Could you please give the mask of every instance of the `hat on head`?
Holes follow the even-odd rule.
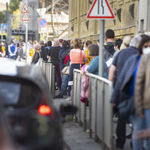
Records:
[[[62,43],[63,41],[63,39],[59,39],[59,43]]]

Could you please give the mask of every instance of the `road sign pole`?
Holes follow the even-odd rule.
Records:
[[[100,38],[99,53],[99,76],[103,77],[104,69],[104,53],[103,49],[104,43],[104,34],[105,24],[105,20],[100,20]]]
[[[2,35],[2,23],[1,25],[1,42],[3,38]]]
[[[28,54],[28,48],[27,50],[28,46],[28,24],[26,22],[26,41],[25,39],[26,43],[26,62],[27,64]]]
[[[3,40],[3,31],[2,29],[1,40],[2,42]]]

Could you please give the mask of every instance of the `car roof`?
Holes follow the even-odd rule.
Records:
[[[45,84],[47,89],[47,83],[41,67],[38,67],[34,65],[28,65],[24,62],[20,62],[10,59],[4,58],[0,58],[0,77],[1,75],[5,76],[18,77],[24,79],[29,80],[33,82],[39,86],[39,87],[43,89],[44,87],[45,89]]]
[[[0,58],[0,74],[3,75],[8,75],[13,76],[17,75],[17,71],[16,67],[19,66],[25,66],[25,62],[18,62],[12,59],[4,58]]]

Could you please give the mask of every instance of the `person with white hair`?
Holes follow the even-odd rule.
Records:
[[[61,89],[62,80],[61,77],[60,68],[59,63],[60,65],[59,53],[61,49],[61,47],[59,45],[59,39],[54,39],[54,46],[52,46],[48,52],[47,56],[48,60],[50,58],[52,63],[55,67],[55,76],[57,76],[58,80],[59,92]]]
[[[37,64],[40,58],[43,58],[43,55],[41,51],[41,45],[40,44],[36,44],[34,48],[35,48],[35,52],[32,62],[32,64]]]
[[[116,63],[118,62],[118,58],[120,54],[120,51],[116,51],[113,57],[113,61],[111,66],[109,70],[109,80],[112,81],[114,86],[115,86],[115,83],[117,79],[117,75],[115,74],[116,70]],[[129,48],[130,43],[133,37],[131,36],[125,36],[121,45],[120,50],[126,49]],[[130,52],[132,52],[131,50]]]
[[[111,99],[111,103],[113,107],[117,106],[118,110],[118,119],[116,132],[117,136],[116,145],[117,148],[123,148],[126,140],[126,122],[129,117],[130,112],[126,113],[124,114],[120,111],[124,108],[128,109],[128,108],[125,103],[124,105],[123,103],[128,102],[125,100],[130,100],[130,102],[133,102],[133,95],[134,91],[133,90],[136,72],[133,74],[136,68],[139,61],[139,52],[141,55],[141,50],[139,51],[138,52],[138,48],[142,39],[143,38],[141,34],[139,34],[134,37],[133,38],[130,43],[130,47],[126,49],[123,49],[119,54],[117,61],[113,62],[113,64],[116,68],[117,72],[117,78],[116,83],[114,87],[113,93]],[[133,107],[132,103],[128,106],[130,107],[131,105],[131,107],[130,111],[132,111]]]

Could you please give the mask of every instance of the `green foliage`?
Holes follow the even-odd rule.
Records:
[[[18,9],[19,9],[20,4],[19,0],[10,0],[9,9],[9,13],[12,14],[13,14],[13,12],[17,10]]]
[[[5,11],[0,11],[0,25],[2,23],[6,23],[5,18]]]

